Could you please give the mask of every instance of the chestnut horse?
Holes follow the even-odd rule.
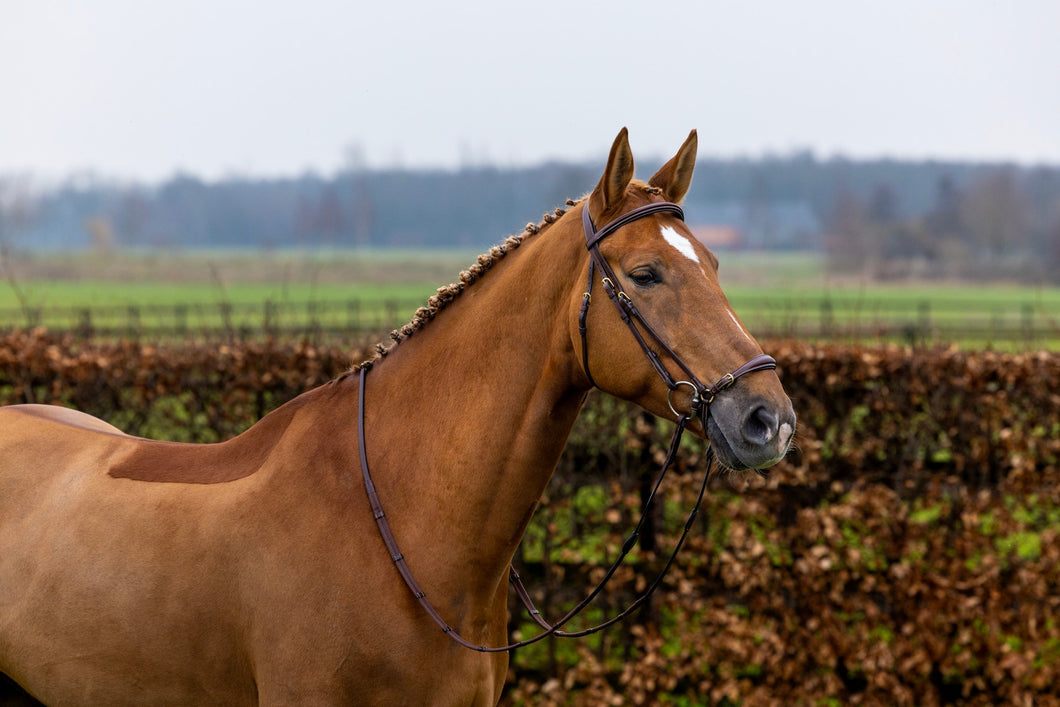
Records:
[[[287,403],[236,438],[209,446],[136,439],[93,417],[57,406],[21,405],[0,409],[0,670],[46,704],[495,704],[507,671],[507,653],[477,653],[449,639],[406,588],[383,544],[367,499],[359,455],[359,376],[346,374]],[[603,225],[650,203],[682,201],[691,181],[697,143],[695,132],[647,183],[633,179],[633,160],[624,128],[614,143],[601,179],[590,195],[479,258],[458,285],[442,288],[370,366],[364,402],[365,449],[377,492],[407,564],[441,616],[462,636],[480,645],[505,645],[509,565],[591,385],[666,417],[695,403],[691,383],[669,387],[635,335],[644,324],[628,325],[600,293],[579,327],[590,265],[582,221]],[[677,356],[703,380],[718,380],[763,352],[732,311],[719,285],[716,258],[689,234],[675,205],[621,225],[598,245],[622,291],[659,336],[647,342],[665,369],[674,370]],[[748,374],[722,392],[688,429],[709,439],[722,464],[736,470],[769,466],[785,455],[794,433],[795,415],[774,370]]]

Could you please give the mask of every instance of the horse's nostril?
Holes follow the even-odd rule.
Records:
[[[765,407],[760,405],[750,412],[743,425],[743,433],[746,441],[753,444],[762,445],[769,443],[777,435],[780,426],[779,415]]]

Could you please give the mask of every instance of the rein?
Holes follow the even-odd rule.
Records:
[[[582,341],[583,368],[592,385],[598,388],[589,371],[586,322],[596,267],[602,272],[602,285],[652,365],[669,389],[668,403],[676,418],[676,425],[666,457],[633,531],[624,542],[619,556],[589,594],[558,621],[551,623],[545,620],[535,606],[514,567],[509,567],[509,582],[532,618],[544,631],[536,636],[503,646],[490,647],[473,643],[460,636],[440,615],[417,582],[397,544],[383,510],[368,467],[365,430],[365,395],[367,368],[360,369],[358,424],[360,463],[367,497],[381,536],[394,564],[410,592],[435,623],[456,643],[472,650],[490,653],[505,652],[535,643],[549,636],[572,638],[586,636],[604,629],[625,618],[649,599],[667,574],[691,529],[704,495],[714,458],[713,448],[708,447],[706,469],[696,499],[672,552],[660,572],[644,592],[618,614],[593,627],[571,632],[561,630],[569,621],[586,608],[603,589],[637,542],[648,511],[667,472],[672,465],[687,425],[694,418],[700,419],[705,430],[710,404],[718,393],[734,385],[738,378],[748,373],[776,368],[776,361],[766,354],[758,355],[712,385],[705,385],[644,319],[632,301],[621,288],[617,276],[599,250],[599,242],[623,226],[655,213],[669,213],[683,220],[683,210],[675,203],[657,202],[636,208],[610,222],[597,231],[590,217],[587,203],[583,205],[583,226],[590,257],[589,278],[579,317],[579,330]],[[689,412],[679,413],[674,407],[671,395],[683,385],[693,389]],[[687,379],[675,380],[644,335],[679,367]]]
[[[364,433],[364,393],[367,369],[361,369],[359,397],[359,426],[361,467],[367,496],[382,539],[399,573],[413,596],[436,624],[455,642],[472,650],[489,653],[505,652],[532,644],[551,636],[575,638],[592,634],[610,626],[626,617],[644,603],[654,592],[668,572],[692,527],[705,491],[714,450],[707,449],[708,463],[696,501],[685,523],[683,531],[665,565],[645,592],[621,612],[597,626],[574,632],[561,631],[562,627],[588,606],[602,590],[635,545],[654,497],[675,457],[684,431],[691,418],[687,413],[680,416],[664,463],[634,530],[623,544],[622,551],[601,580],[582,601],[555,623],[547,622],[533,603],[518,573],[513,566],[509,566],[509,582],[534,621],[545,630],[536,636],[503,646],[490,647],[473,643],[464,638],[442,618],[415,579],[397,544],[383,510],[368,469]]]

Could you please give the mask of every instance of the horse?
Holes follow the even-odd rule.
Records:
[[[505,645],[509,566],[587,394],[594,387],[666,418],[679,414],[691,433],[707,439],[721,464],[732,470],[762,469],[782,459],[792,442],[796,414],[769,359],[732,310],[718,282],[718,260],[684,226],[678,205],[689,190],[697,151],[696,131],[646,183],[635,178],[627,131],[623,128],[610,149],[602,176],[592,192],[483,254],[453,285],[441,288],[375,357],[270,412],[242,434],[220,443],[197,445],[136,438],[87,414],[55,406],[15,405],[0,409],[0,671],[45,704],[382,704],[491,705],[500,701],[509,653],[470,650],[437,625],[394,568],[399,558],[454,633],[478,646]],[[392,557],[379,528],[381,510],[402,557]]]

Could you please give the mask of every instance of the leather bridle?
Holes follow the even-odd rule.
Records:
[[[738,378],[748,373],[776,368],[776,361],[771,356],[760,354],[711,385],[703,384],[692,370],[643,317],[632,300],[624,291],[613,269],[600,252],[599,245],[603,239],[629,223],[654,214],[667,213],[684,220],[682,207],[670,202],[654,202],[634,209],[608,223],[598,230],[594,227],[587,201],[582,210],[582,224],[590,257],[587,285],[579,315],[579,330],[582,346],[583,369],[592,386],[598,387],[590,372],[588,350],[587,319],[596,268],[602,273],[601,284],[653,367],[669,390],[668,403],[673,414],[679,415],[673,404],[672,394],[684,385],[692,389],[690,407],[692,415],[701,418],[705,430],[709,406],[719,392],[732,386]],[[685,379],[675,380],[647,339],[651,342],[681,369]]]
[[[582,222],[590,257],[588,283],[579,315],[579,330],[582,343],[583,369],[591,384],[598,388],[589,370],[588,359],[587,315],[590,304],[595,268],[602,273],[602,285],[653,367],[669,389],[668,403],[676,418],[676,427],[658,477],[646,501],[634,530],[625,541],[618,557],[601,580],[582,601],[556,622],[547,622],[536,608],[514,567],[509,567],[509,580],[531,617],[545,630],[536,636],[506,645],[492,647],[475,644],[463,638],[441,617],[415,579],[397,544],[383,510],[368,467],[365,430],[365,393],[367,368],[360,369],[358,426],[360,462],[366,493],[381,536],[401,577],[412,594],[435,623],[456,643],[479,652],[505,652],[537,642],[549,636],[573,638],[595,633],[623,619],[647,601],[661,583],[674,561],[692,526],[703,497],[713,461],[713,449],[708,446],[706,469],[695,503],[688,516],[681,534],[663,568],[645,591],[620,613],[600,624],[584,630],[569,632],[561,630],[571,619],[585,609],[602,590],[635,545],[657,491],[676,456],[684,430],[692,419],[700,419],[705,432],[710,404],[718,393],[733,386],[740,377],[749,373],[776,368],[776,362],[771,356],[759,354],[712,385],[705,385],[648,323],[622,288],[614,271],[599,250],[599,242],[627,224],[654,214],[667,213],[683,220],[683,210],[672,202],[655,202],[633,209],[596,231],[586,201],[583,205]],[[688,412],[677,412],[670,396],[684,385],[693,389]],[[681,369],[684,378],[676,380],[670,373],[649,340]]]

